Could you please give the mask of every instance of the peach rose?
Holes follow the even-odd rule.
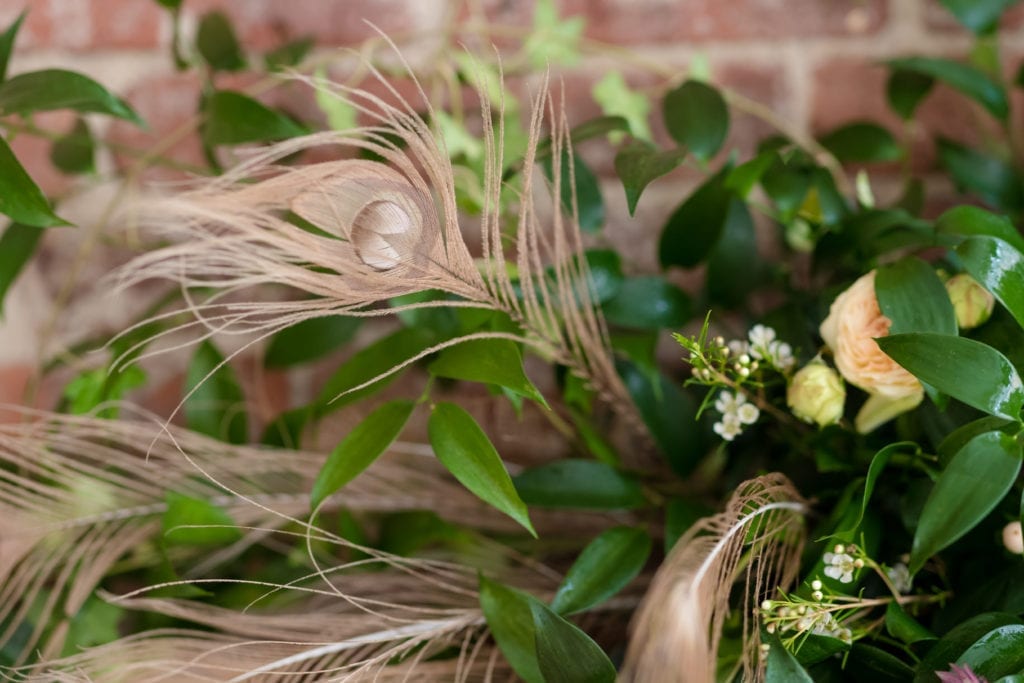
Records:
[[[845,380],[869,393],[871,397],[856,420],[858,431],[869,431],[899,413],[915,407],[923,397],[923,387],[917,379],[883,352],[873,338],[888,335],[891,322],[880,310],[874,289],[875,271],[871,271],[857,280],[832,303],[828,317],[820,326],[820,334],[833,353],[835,365]]]

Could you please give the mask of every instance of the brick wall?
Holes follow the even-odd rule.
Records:
[[[885,111],[883,58],[912,54],[961,56],[970,49],[971,39],[934,0],[560,0],[562,15],[583,15],[588,39],[623,46],[632,54],[627,60],[610,52],[588,58],[564,76],[572,99],[571,116],[577,120],[598,112],[589,95],[589,85],[609,68],[619,68],[636,86],[652,82],[645,63],[684,75],[695,58],[706,60],[716,81],[768,107],[797,130],[813,134],[857,118],[878,118],[896,128],[897,121]],[[27,4],[30,11],[18,43],[12,71],[62,66],[88,73],[131,101],[151,124],[147,133],[121,125],[99,130],[121,144],[144,148],[194,113],[198,85],[193,76],[175,73],[169,57],[171,25],[168,13],[153,0],[0,0],[0,25],[7,25]],[[183,13],[186,36],[194,30],[198,16],[216,7],[232,18],[245,49],[265,50],[289,38],[314,35],[320,50],[357,45],[375,33],[365,18],[409,48],[412,61],[429,54],[450,20],[467,21],[483,16],[501,28],[493,34],[498,41],[530,24],[533,0],[471,0],[457,5],[441,0],[185,0]],[[0,401],[19,399],[24,385],[26,363],[35,362],[40,347],[35,338],[50,322],[48,303],[66,283],[74,258],[52,257],[30,268],[9,298],[5,322],[0,327]],[[681,195],[681,184],[670,180],[652,185],[635,220],[627,220],[621,190],[610,183],[605,194],[611,213],[609,234],[638,270],[654,267],[654,232]],[[976,120],[969,106],[939,89],[925,103],[922,117],[927,127],[964,140],[976,136]],[[23,136],[14,141],[15,150],[47,190],[61,195],[73,189],[46,161],[47,143]],[[1024,8],[1007,15],[1003,40],[1006,62],[1014,65],[1024,53]],[[741,114],[736,119],[729,146],[747,149],[770,129],[762,122]],[[186,139],[168,151],[185,162],[199,157],[196,143]],[[927,135],[920,131],[917,148],[918,164],[927,168],[930,151]],[[39,118],[39,123],[59,130],[71,120],[60,113]],[[68,239],[51,230],[47,249],[61,251]],[[110,171],[121,159],[104,158],[100,169]],[[885,169],[878,171],[879,191],[887,191]],[[594,162],[607,175],[610,157]]]

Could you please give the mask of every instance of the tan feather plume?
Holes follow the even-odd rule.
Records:
[[[742,603],[745,642],[744,681],[754,681],[762,679],[757,659],[758,629],[757,607],[766,594],[795,581],[804,537],[804,516],[808,508],[791,483],[782,474],[770,474],[740,484],[723,513],[699,521],[680,539],[655,576],[645,600],[634,619],[629,649],[622,674],[623,680],[635,683],[712,683],[715,679],[718,646],[734,583],[742,578],[744,585]]]

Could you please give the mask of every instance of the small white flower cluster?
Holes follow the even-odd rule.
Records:
[[[773,328],[758,324],[751,329],[748,334],[748,341],[749,354],[753,357],[769,364],[781,371],[786,372],[793,368],[796,362],[790,345],[776,338],[776,333]]]
[[[750,425],[755,423],[760,415],[757,407],[748,401],[745,395],[739,392],[735,393],[727,391],[721,391],[713,406],[722,414],[722,419],[713,425],[714,431],[726,441],[731,441],[737,436],[742,433],[744,425]]]
[[[807,633],[835,638],[851,644],[853,637],[851,629],[844,626],[836,617],[830,603],[823,603],[822,584],[816,580],[811,584],[813,591],[812,596],[815,602],[820,604],[801,602],[797,603],[781,604],[771,601],[765,601],[762,605],[766,623],[765,628],[769,634],[784,633],[795,630],[799,634]]]
[[[825,565],[824,572],[826,576],[842,583],[849,583],[853,581],[855,573],[864,566],[864,560],[856,558],[847,553],[847,548],[841,544],[837,544],[831,552],[826,552],[823,557]]]
[[[886,574],[893,586],[899,593],[904,594],[910,593],[913,587],[913,581],[907,565],[903,562],[899,562],[894,565],[886,569]]]

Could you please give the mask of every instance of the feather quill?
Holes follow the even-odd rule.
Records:
[[[679,539],[654,578],[645,600],[635,617],[622,678],[633,683],[713,683],[722,624],[729,610],[729,597],[742,569],[744,585],[742,603],[745,643],[743,664],[745,681],[761,680],[761,671],[757,661],[757,606],[768,591],[787,586],[796,578],[804,535],[803,521],[807,506],[790,482],[781,474],[770,474],[740,484],[723,513],[699,521]]]

